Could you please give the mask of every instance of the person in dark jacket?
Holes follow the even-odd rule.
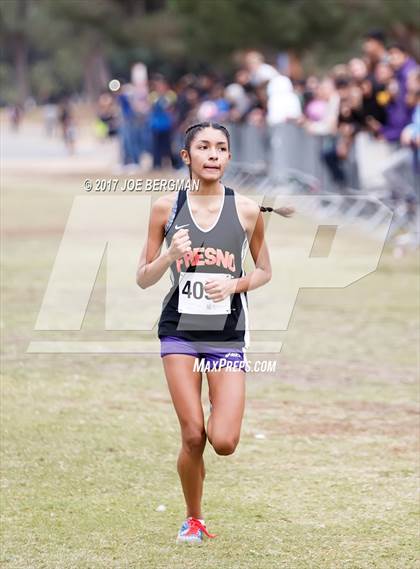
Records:
[[[163,76],[158,75],[154,77],[154,89],[150,95],[152,107],[150,117],[150,126],[152,134],[153,144],[153,166],[157,169],[162,167],[162,159],[166,157],[170,158],[173,168],[179,167],[179,162],[172,149],[172,136],[175,119],[174,118],[174,107],[177,97],[175,92],[170,89],[168,84]]]

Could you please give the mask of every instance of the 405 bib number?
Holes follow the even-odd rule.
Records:
[[[215,302],[207,296],[204,287],[207,282],[213,280],[223,280],[232,278],[230,274],[216,273],[189,273],[181,272],[179,276],[179,289],[178,312],[182,313],[193,314],[213,315],[227,314],[231,314],[231,296],[226,297],[223,301]]]

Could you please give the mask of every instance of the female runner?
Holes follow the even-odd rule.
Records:
[[[199,180],[199,190],[188,189],[159,198],[152,206],[147,242],[141,255],[137,272],[137,283],[142,289],[154,285],[170,267],[172,286],[163,303],[158,332],[161,343],[161,354],[167,382],[180,425],[182,441],[177,466],[186,504],[186,517],[177,536],[177,542],[202,543],[204,536],[215,537],[207,531],[201,508],[205,470],[203,454],[207,438],[218,455],[231,455],[239,441],[245,401],[245,353],[249,340],[246,292],[262,286],[271,279],[271,270],[269,254],[264,238],[264,224],[260,211],[274,211],[260,206],[252,200],[224,186],[220,180],[231,157],[229,132],[218,123],[203,122],[187,128],[181,158],[189,168],[191,181]],[[209,389],[210,413],[206,430],[201,400],[202,374],[196,362],[205,366]],[[246,276],[242,264],[248,246],[256,268]],[[279,208],[274,212],[287,216],[293,212],[293,208]],[[161,246],[166,238],[167,250],[161,254]]]

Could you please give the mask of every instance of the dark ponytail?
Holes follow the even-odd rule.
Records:
[[[269,212],[269,213],[273,212],[284,217],[290,217],[295,211],[294,207],[289,206],[274,208],[260,205],[260,211],[264,213],[265,212]]]

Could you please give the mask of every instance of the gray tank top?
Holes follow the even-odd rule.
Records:
[[[165,228],[165,238],[168,248],[175,232],[184,227],[189,229],[192,250],[170,265],[170,270],[172,286],[163,301],[161,314],[158,327],[158,336],[161,338],[168,335],[183,338],[192,342],[196,341],[209,343],[220,342],[233,348],[249,346],[247,293],[235,293],[220,304],[207,300],[203,286],[204,281],[220,278],[238,278],[244,275],[243,262],[248,246],[247,236],[238,216],[234,192],[231,188],[222,186],[224,191],[221,209],[212,227],[205,229],[198,226],[192,214],[188,196],[188,190],[180,190]],[[214,313],[220,310],[224,313]]]

